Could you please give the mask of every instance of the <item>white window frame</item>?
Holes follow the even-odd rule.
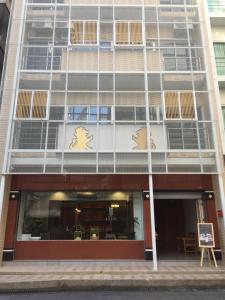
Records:
[[[14,120],[28,120],[32,121],[39,120],[46,120],[48,119],[49,111],[49,101],[50,99],[49,94],[49,90],[35,90],[19,89],[17,92],[16,103],[14,113]],[[46,110],[46,114],[45,118],[33,118],[32,115],[33,106],[34,96],[35,92],[43,92],[47,93]],[[16,116],[18,101],[20,91],[21,92],[30,92],[32,93],[31,100],[30,110],[29,117],[27,118],[20,118]]]
[[[163,106],[163,110],[164,118],[165,120],[174,121],[178,120],[181,121],[196,121],[198,120],[197,113],[196,103],[195,94],[193,91],[194,90],[186,90],[182,91],[182,90],[177,91],[171,90],[166,90],[168,91],[163,91],[162,96]],[[165,94],[168,93],[176,93],[178,95],[179,115],[181,117],[177,118],[167,118],[166,111]],[[181,108],[180,95],[183,93],[191,93],[193,98],[194,105],[194,109],[195,117],[193,118],[182,118]]]
[[[99,46],[99,21],[97,20],[70,20],[69,33],[69,46]],[[82,43],[71,43],[71,33],[72,23],[74,22],[81,22],[84,29],[82,35]],[[85,28],[86,30],[85,24],[90,22],[95,23],[96,23],[97,27],[96,34],[96,40],[97,42],[92,44],[90,43],[85,43],[84,37],[85,35]]]
[[[67,123],[96,123],[98,122],[102,124],[107,123],[111,123],[113,120],[113,107],[110,105],[81,105],[77,104],[79,105],[68,105],[66,111],[66,119]],[[70,120],[69,117],[69,108],[74,108],[76,107],[80,107],[87,108],[87,116],[86,120]],[[99,119],[100,111],[100,107],[110,107],[111,109],[111,120],[101,120]],[[90,111],[91,107],[96,107],[96,111],[97,115],[96,116],[96,120],[91,120],[90,117]]]
[[[142,21],[138,20],[126,20],[128,21],[122,20],[116,20],[118,21],[114,21],[114,45],[117,46],[126,46],[124,47],[131,46],[131,47],[134,46],[136,47],[145,45],[144,44],[143,39],[143,28],[144,26]],[[116,27],[117,23],[123,23],[128,24],[128,42],[127,44],[123,44],[117,43],[117,32]],[[141,25],[141,36],[142,42],[140,43],[135,44],[130,42],[130,38],[131,34],[130,29],[131,23],[140,23]]]

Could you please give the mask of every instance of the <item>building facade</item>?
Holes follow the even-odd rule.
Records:
[[[0,192],[1,200],[1,229],[6,239],[1,241],[5,256],[18,259],[136,259],[153,258],[155,269],[157,265],[156,255],[171,255],[180,250],[179,243],[186,236],[196,236],[196,223],[202,221],[214,222],[217,250],[223,249],[224,219],[216,213],[224,208],[220,130],[218,126],[218,97],[213,72],[215,67],[210,56],[210,43],[205,29],[209,27],[205,1],[190,0],[24,0],[14,1],[9,46],[9,59],[6,70],[0,119],[3,130],[0,137],[0,163],[2,171]]]
[[[219,86],[220,96],[223,116],[223,120],[225,123],[225,23],[224,19],[225,15],[225,5],[224,1],[214,0],[208,0],[208,4],[210,20],[212,31],[212,37],[214,48],[217,72],[217,79]]]
[[[5,49],[5,47],[7,35],[8,24],[9,18],[10,5],[11,1],[0,1],[0,81],[1,81],[3,65]]]

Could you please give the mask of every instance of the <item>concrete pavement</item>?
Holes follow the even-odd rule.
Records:
[[[0,292],[24,291],[63,290],[74,289],[72,290],[105,289],[143,289],[177,287],[205,287],[209,288],[220,287],[225,287],[225,267],[219,264],[217,270],[213,265],[210,267],[206,265],[202,269],[199,265],[199,260],[173,261],[159,261],[159,268],[156,272],[152,270],[152,263],[148,261],[109,261],[22,261],[4,262],[0,269]]]

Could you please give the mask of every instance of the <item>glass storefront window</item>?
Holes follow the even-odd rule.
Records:
[[[143,204],[141,192],[122,192],[118,191],[104,192],[95,192],[91,191],[79,192],[66,192],[24,192],[22,196],[18,229],[18,240],[106,240],[110,239],[139,240],[143,240]]]

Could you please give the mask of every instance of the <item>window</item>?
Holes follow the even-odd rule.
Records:
[[[192,122],[187,122],[189,123],[170,123],[166,125],[167,129],[167,133],[168,147],[170,149],[199,149],[198,136],[196,124]]]
[[[224,129],[225,127],[225,106],[223,106],[222,109],[223,120],[224,124]]]
[[[70,38],[71,44],[97,44],[97,22],[95,21],[72,21],[71,26]]]
[[[36,119],[45,119],[47,114],[47,108],[48,92],[44,91],[19,91],[18,95],[17,104],[16,114],[16,118],[21,119],[27,119],[31,118]]]
[[[89,191],[85,192],[79,191],[62,191],[59,199],[57,191],[34,191],[32,192],[23,192],[22,197],[22,203],[20,211],[20,217],[17,239],[22,240],[74,240],[78,241],[83,240],[106,240],[110,239],[137,240],[143,240],[143,204],[141,192],[136,191],[132,192],[123,192],[115,193],[115,191],[108,191],[104,192],[96,191]]]
[[[167,49],[163,49],[164,60],[165,66],[165,70],[170,71],[187,70],[191,70],[191,61],[189,51],[189,49],[185,48],[165,48]],[[194,66],[195,68],[193,69],[196,69],[196,62]]]
[[[216,61],[217,70],[217,74],[220,75],[225,75],[225,43],[214,43],[214,49]]]
[[[88,112],[88,108],[84,106],[77,106],[75,107],[69,107],[68,110],[68,120],[79,121],[87,121]]]
[[[55,107],[50,107],[49,118],[49,120],[63,120],[64,118],[64,107],[62,106],[53,106]]]
[[[111,107],[109,106],[100,106],[99,108],[96,106],[72,106],[68,107],[68,120],[71,121],[86,121],[97,122],[97,120],[102,121],[111,121]]]
[[[31,70],[50,70],[51,68],[51,62],[52,56],[51,49],[46,47],[32,47],[24,49],[24,55],[23,60],[24,64],[22,68],[24,69]]]
[[[100,106],[99,109],[99,121],[111,121],[111,107],[109,106]]]
[[[123,106],[119,106],[115,108],[115,120],[120,121],[142,121],[146,120],[146,112],[145,107],[133,107]]]
[[[134,45],[142,44],[142,24],[139,22],[116,22],[116,44],[125,45],[129,44],[131,45],[135,44]]]
[[[194,101],[193,94],[188,92],[165,92],[164,94],[165,108],[165,113],[166,119],[195,119],[195,106]]]
[[[21,121],[23,122],[18,122],[15,127],[13,149],[34,149],[36,150],[45,149],[46,135],[46,122],[41,122]]]

